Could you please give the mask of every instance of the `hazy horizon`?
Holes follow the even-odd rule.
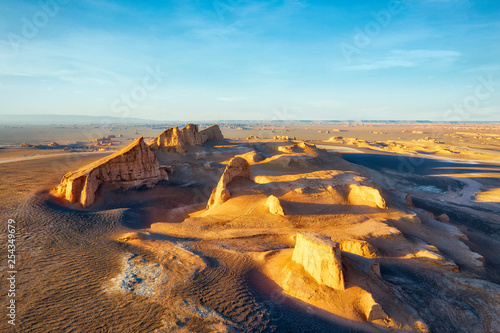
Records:
[[[40,114],[35,114],[17,115],[7,114],[1,125],[8,126],[34,126],[79,125],[144,125],[185,125],[193,121],[180,119],[174,120],[157,119],[159,120],[131,117],[96,116],[80,115]],[[273,123],[280,124],[297,124],[301,123],[324,124],[366,123],[382,123],[418,124],[427,123],[467,124],[482,123],[487,124],[499,123],[500,121],[465,121],[461,122],[455,121],[410,120],[392,119],[292,119],[270,119],[216,119],[212,120],[208,119],[199,119],[194,122],[199,125],[214,124],[236,124],[240,123],[247,124]]]

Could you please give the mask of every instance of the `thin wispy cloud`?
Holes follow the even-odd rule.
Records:
[[[440,50],[393,50],[383,59],[356,65],[344,67],[343,69],[346,70],[360,71],[365,70],[375,70],[399,67],[412,67],[423,66],[429,63],[439,61],[437,62],[449,64],[454,62],[460,57],[461,53],[456,51]]]
[[[480,66],[472,68],[467,69],[468,72],[485,73],[500,72],[500,63],[493,63],[491,64],[487,64]]]
[[[246,98],[234,97],[221,97],[217,98],[218,101],[227,102],[235,102],[248,100]]]

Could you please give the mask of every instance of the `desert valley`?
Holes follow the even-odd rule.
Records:
[[[6,230],[9,219],[16,223],[17,261],[16,332],[463,332],[500,332],[500,127],[499,123],[297,122],[225,122],[201,124],[136,124],[21,126],[0,127],[1,229]],[[0,331],[13,329],[2,319]],[[2,268],[0,278],[5,282],[9,273]],[[0,239],[7,244],[7,233],[2,233]],[[2,287],[0,295],[5,298],[8,290]]]

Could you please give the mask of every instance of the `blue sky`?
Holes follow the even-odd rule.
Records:
[[[184,121],[238,119],[284,120],[307,119],[373,119],[481,121],[500,121],[500,2],[463,0],[321,1],[293,0],[267,1],[216,0],[212,1],[167,1],[55,0],[25,1],[0,1],[0,114],[84,114]]]

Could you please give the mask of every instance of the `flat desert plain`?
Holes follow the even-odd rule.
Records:
[[[3,259],[0,273],[2,306],[0,332],[380,332],[388,331],[429,332],[500,332],[500,124],[280,122],[219,122],[220,130],[207,124],[169,129],[173,125],[37,126],[0,127],[0,239]],[[8,296],[10,281],[6,264],[9,220],[15,221],[15,297]],[[9,324],[7,300],[15,299],[15,326]]]

